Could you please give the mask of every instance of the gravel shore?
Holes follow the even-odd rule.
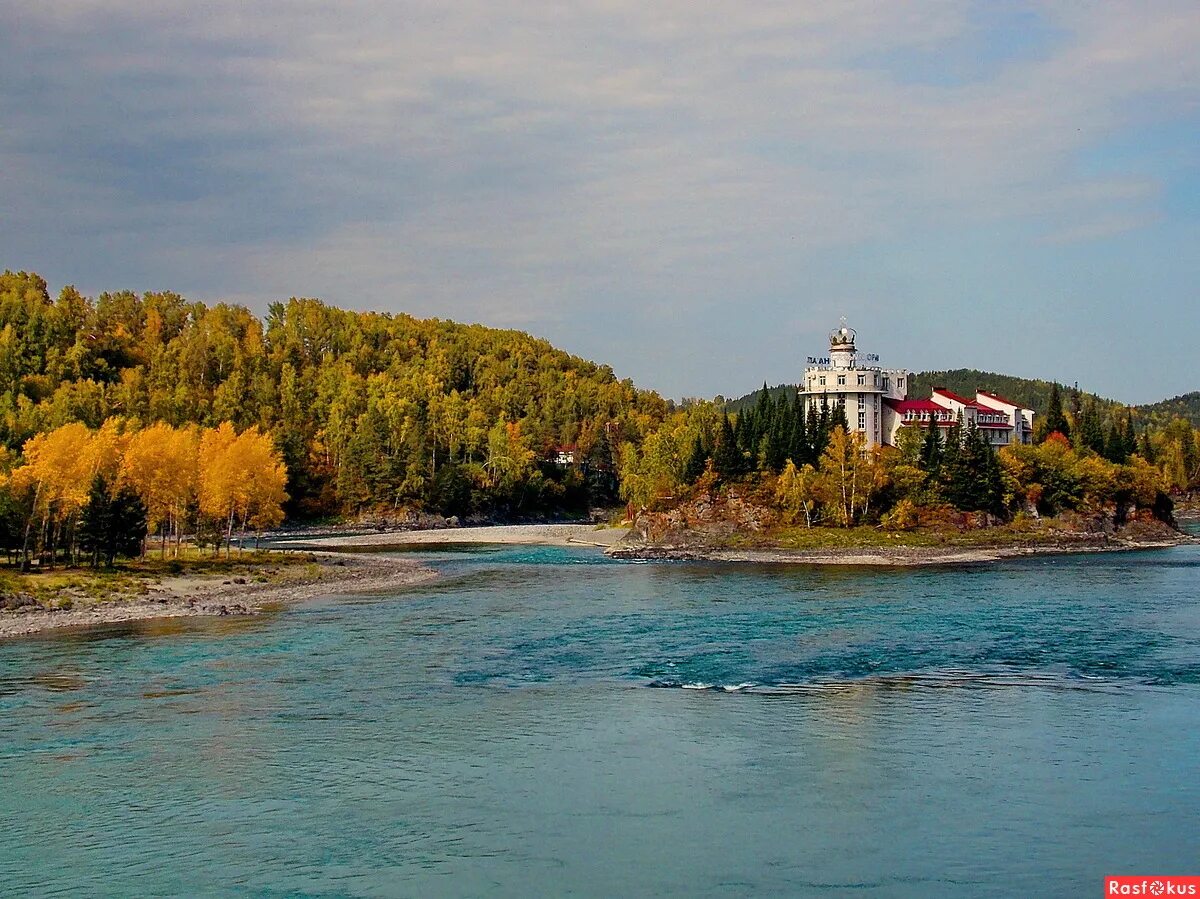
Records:
[[[955,547],[892,547],[864,549],[827,549],[811,550],[755,549],[738,550],[694,547],[642,546],[624,546],[610,550],[610,555],[620,558],[647,560],[676,560],[814,565],[914,567],[983,563],[1039,555],[1056,555],[1158,549],[1197,542],[1181,535],[1180,539],[1157,541],[1111,541],[1107,543],[1072,543],[971,548]]]
[[[624,537],[628,531],[620,528],[599,528],[591,524],[524,524],[512,525],[448,528],[431,530],[390,531],[361,535],[340,535],[309,538],[298,537],[294,540],[276,542],[277,547],[365,547],[380,548],[392,546],[443,544],[511,544],[564,546],[571,545],[613,546]]]
[[[203,616],[253,615],[273,606],[342,593],[357,594],[416,584],[437,577],[434,571],[411,560],[336,553],[313,553],[314,564],[285,571],[280,579],[269,583],[251,583],[245,579],[216,576],[182,576],[164,579],[162,583],[151,587],[147,595],[135,599],[78,604],[72,608],[51,610],[36,608],[0,613],[0,639],[27,635],[59,628],[81,627],[149,619]]]

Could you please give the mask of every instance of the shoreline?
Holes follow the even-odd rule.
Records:
[[[95,602],[66,609],[38,609],[0,612],[0,640],[30,636],[66,628],[82,628],[145,620],[192,617],[254,616],[275,607],[342,593],[365,593],[417,584],[437,578],[437,572],[414,561],[332,552],[311,553],[320,572],[295,572],[281,583],[246,583],[244,578],[232,578],[219,575],[183,575],[166,579],[148,589],[146,595],[132,599]]]
[[[598,527],[592,523],[562,524],[548,524],[486,525],[422,530],[405,530],[387,531],[356,535],[325,535],[306,539],[302,536],[291,537],[272,543],[273,547],[286,550],[316,548],[371,548],[375,549],[419,545],[465,544],[571,546],[612,547],[629,532],[623,528]]]
[[[976,564],[1039,556],[1080,555],[1086,554],[1161,549],[1199,543],[1197,539],[1181,533],[1178,539],[1146,541],[1111,541],[1104,543],[1079,543],[1063,542],[1040,545],[983,546],[979,547],[933,546],[910,546],[789,550],[784,548],[752,548],[742,549],[711,547],[664,546],[617,546],[607,552],[614,558],[648,561],[703,561],[729,563],[787,564],[822,566],[922,568],[946,565]]]

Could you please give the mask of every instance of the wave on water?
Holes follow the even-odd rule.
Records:
[[[651,688],[672,689],[755,695],[799,695],[868,690],[1004,689],[1009,688],[1039,688],[1043,689],[1107,691],[1121,687],[1123,681],[1091,675],[1079,675],[1043,672],[977,672],[966,670],[948,669],[935,671],[877,675],[865,677],[836,679],[822,678],[809,681],[769,683],[747,682],[724,684],[695,681],[690,682],[671,678],[657,678],[643,685]]]

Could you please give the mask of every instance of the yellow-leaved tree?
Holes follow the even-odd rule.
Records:
[[[278,524],[283,518],[282,504],[286,499],[286,469],[271,437],[252,426],[238,436],[231,422],[224,422],[217,427],[205,430],[201,435],[198,448],[199,504],[201,514],[221,523],[228,554],[235,524],[239,524],[243,532],[249,524],[257,529]]]
[[[28,567],[31,545],[35,543],[49,552],[52,561],[60,547],[71,557],[74,550],[75,529],[80,511],[86,503],[92,483],[97,476],[103,476],[111,485],[126,441],[122,421],[110,419],[95,433],[79,422],[66,424],[52,431],[36,435],[25,443],[22,452],[23,464],[12,472],[10,483],[17,492],[33,492],[30,512],[25,524],[22,551],[23,567]],[[35,521],[39,524],[38,533],[32,531]]]
[[[811,464],[804,464],[799,470],[789,458],[776,482],[776,501],[780,504],[789,523],[794,523],[803,511],[806,526],[811,528],[813,523],[813,515],[819,499],[820,475]]]
[[[120,480],[134,489],[146,507],[149,529],[160,531],[162,554],[166,556],[168,536],[174,535],[176,555],[180,544],[183,520],[189,504],[196,492],[197,483],[198,440],[194,429],[176,428],[164,423],[157,423],[131,436],[126,447],[120,470]]]
[[[865,436],[860,432],[848,432],[839,425],[831,432],[828,444],[820,460],[821,492],[825,507],[833,512],[836,520],[843,527],[853,526],[868,509],[872,498],[886,483],[886,470],[880,454],[866,450]]]

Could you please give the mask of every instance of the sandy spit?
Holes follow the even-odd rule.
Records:
[[[316,547],[381,547],[420,544],[510,544],[563,546],[572,545],[586,545],[606,547],[614,545],[626,535],[627,531],[619,528],[598,528],[591,524],[525,524],[451,528],[431,530],[392,531],[360,535],[344,535],[307,538],[299,537],[293,541],[278,542],[274,545],[284,548],[291,546]]]
[[[411,560],[327,552],[312,554],[320,569],[285,571],[284,580],[265,584],[239,583],[225,576],[183,576],[165,579],[142,597],[131,600],[79,605],[67,610],[20,610],[0,613],[0,639],[27,635],[59,628],[81,627],[149,619],[206,616],[255,615],[273,606],[342,593],[357,594],[411,585],[435,578],[436,572]]]

